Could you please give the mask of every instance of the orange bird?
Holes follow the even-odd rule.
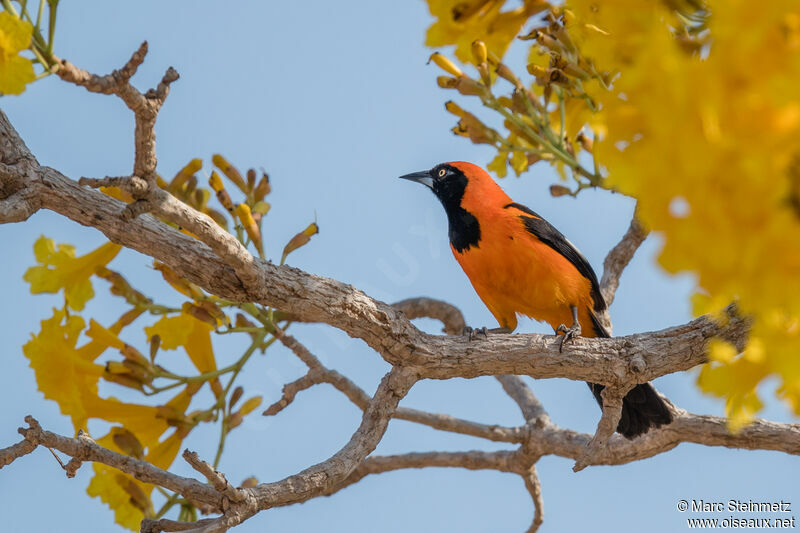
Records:
[[[481,299],[501,326],[487,332],[510,333],[517,327],[517,313],[551,324],[557,334],[563,334],[561,344],[578,335],[589,337],[611,337],[597,316],[608,309],[599,289],[597,278],[586,258],[555,228],[540,216],[523,205],[514,202],[482,168],[467,162],[451,162],[438,165],[428,171],[412,173],[401,177],[428,186],[442,203],[448,219],[450,244],[453,253]],[[664,402],[649,383],[636,385],[624,398],[622,413],[617,432],[630,439],[673,420]],[[588,383],[590,389],[601,406],[603,385]],[[468,327],[465,332],[473,339],[475,331]]]

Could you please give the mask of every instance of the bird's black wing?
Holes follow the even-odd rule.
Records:
[[[588,261],[566,237],[542,217],[522,204],[514,203],[508,203],[505,208],[514,208],[526,214],[521,216],[526,230],[570,261],[581,274],[591,282],[591,294],[594,305],[594,311],[603,312],[607,307],[600,290],[596,275]]]

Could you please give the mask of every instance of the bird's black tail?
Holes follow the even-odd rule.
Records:
[[[639,435],[646,433],[651,427],[656,428],[671,423],[673,419],[670,410],[651,384],[646,383],[636,385],[623,399],[623,403],[620,420],[616,431],[628,439],[632,439]],[[596,337],[611,337],[592,310],[589,311]],[[601,393],[605,386],[599,384],[587,383],[601,408],[603,404]]]
[[[623,403],[620,421],[616,431],[628,439],[632,439],[639,435],[646,433],[651,427],[656,428],[673,422],[672,415],[665,403],[650,383],[637,384],[623,399]],[[587,383],[601,408],[602,406],[602,398],[601,393],[604,388],[603,385]]]

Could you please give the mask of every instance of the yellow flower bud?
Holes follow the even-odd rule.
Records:
[[[458,79],[447,76],[439,76],[435,79],[437,79],[437,83],[440,88],[451,89],[456,88],[458,83]]]
[[[445,104],[445,109],[452,114],[461,117],[463,117],[468,113],[465,111],[453,101],[447,101]]]
[[[143,447],[135,435],[124,427],[113,427],[111,430],[112,439],[115,445],[119,448],[127,455],[141,460],[144,456],[144,451]]]
[[[262,396],[256,396],[251,398],[250,398],[244,402],[238,412],[243,416],[248,414],[260,406],[262,400]]]
[[[202,160],[198,158],[193,159],[177,173],[168,187],[168,189],[172,194],[176,191],[191,177],[202,168]]]
[[[505,79],[511,83],[516,87],[524,86],[509,67],[503,63],[499,63],[495,70],[499,77]]]
[[[284,248],[280,264],[282,265],[285,261],[288,254],[300,247],[303,246],[309,242],[311,237],[319,232],[319,228],[315,221],[309,225],[301,232],[297,234],[288,242]]]
[[[216,193],[224,189],[224,186],[221,179],[219,175],[216,171],[212,171],[211,175],[209,179],[209,184]]]
[[[111,373],[106,369],[103,373],[103,379],[106,381],[118,384],[122,386],[138,390],[143,392],[143,384],[129,374],[119,374]]]
[[[244,180],[240,172],[232,165],[220,154],[214,154],[212,157],[213,164],[219,168],[223,173],[229,179],[243,192],[247,193],[247,188]]]
[[[147,512],[152,510],[152,503],[150,499],[138,484],[123,474],[116,474],[116,483],[129,495],[128,503],[143,512]]]
[[[182,306],[182,311],[186,314],[191,316],[214,327],[217,327],[217,322],[211,315],[208,311],[198,306],[188,302],[184,302]]]
[[[563,196],[571,194],[570,189],[562,185],[556,184],[550,186],[550,190],[551,196],[556,197]]]
[[[535,109],[540,112],[544,111],[543,107],[539,101],[538,97],[530,90],[521,90],[519,87],[513,92],[512,97],[514,104],[514,110],[521,113],[527,113],[529,104]]]
[[[253,217],[249,206],[243,203],[238,205],[235,211],[237,216],[242,223],[242,225],[258,251],[260,256],[263,256],[263,246],[259,229]]]
[[[548,79],[547,71],[548,70],[534,63],[527,64],[527,71],[538,79],[544,80]]]
[[[576,140],[586,152],[593,153],[593,139],[587,137],[582,131],[577,134]]]
[[[552,24],[553,34],[562,46],[571,52],[575,52],[577,49],[575,45],[569,36],[567,32],[565,27],[559,24]]]
[[[230,409],[236,404],[243,394],[244,390],[241,386],[237,386],[234,390],[230,398],[229,403],[229,409]]]
[[[143,366],[147,366],[149,362],[136,348],[126,343],[120,351],[126,360],[130,360],[135,362]]]
[[[150,360],[152,364],[156,356],[161,343],[161,339],[160,335],[156,334],[151,338],[150,343]]]
[[[450,59],[438,52],[434,52],[430,57],[428,62],[432,61],[438,66],[447,72],[456,77],[463,76],[463,73]]]
[[[262,176],[254,190],[254,197],[257,202],[263,199],[271,190],[269,180],[269,176],[265,173],[263,173]]]
[[[479,65],[488,61],[488,51],[486,45],[483,41],[477,40],[472,43],[471,47],[474,60],[476,65]]]
[[[247,204],[242,203],[236,206],[235,211],[237,216],[240,220],[245,228],[250,225],[254,225],[255,224],[253,220],[250,208]]]
[[[234,206],[229,194],[224,187],[224,185],[219,175],[216,171],[212,171],[211,175],[209,179],[209,184],[216,193],[217,198],[220,203],[228,212],[233,213],[234,210]]]
[[[456,87],[459,93],[465,95],[481,95],[485,93],[486,89],[484,85],[468,77],[463,76],[458,78]]]

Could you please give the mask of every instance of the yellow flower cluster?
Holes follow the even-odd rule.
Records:
[[[713,312],[736,300],[741,311],[755,317],[749,343],[742,354],[723,342],[712,343],[709,363],[700,373],[699,386],[706,391],[725,398],[732,429],[739,429],[762,407],[755,390],[767,376],[777,376],[781,382],[779,393],[800,416],[800,205],[797,195],[800,164],[800,3],[790,0],[755,3],[744,0],[709,0],[706,12],[697,13],[695,23],[704,25],[692,41],[685,19],[665,5],[642,10],[634,0],[603,1],[573,0],[569,5],[582,25],[580,47],[600,68],[618,73],[609,90],[593,91],[607,135],[597,146],[596,155],[609,172],[608,185],[638,199],[640,215],[646,224],[663,235],[665,244],[658,261],[669,273],[694,272],[699,284],[693,307],[698,314]],[[603,31],[586,31],[586,24]]]
[[[214,463],[218,465],[228,433],[243,423],[245,417],[260,407],[262,396],[243,397],[243,388],[234,384],[245,364],[256,351],[264,352],[276,339],[272,334],[276,325],[286,328],[289,322],[281,312],[252,304],[233,302],[209,295],[166,265],[155,261],[154,267],[174,290],[186,298],[176,307],[162,305],[133,288],[123,276],[107,267],[122,248],[110,242],[83,256],[77,256],[74,247],[41,236],[33,246],[37,264],[24,273],[32,293],[61,293],[65,306],[54,311],[23,349],[45,398],[57,402],[62,413],[70,417],[76,432],[96,418],[113,424],[109,432],[95,440],[104,447],[166,469],[172,464],[185,438],[201,423],[219,422],[220,438]],[[261,225],[271,206],[265,200],[271,189],[268,174],[249,169],[244,176],[220,154],[211,158],[224,177],[240,191],[243,201],[235,206],[221,176],[213,171],[209,181],[213,194],[197,180],[203,161],[194,158],[168,182],[158,178],[159,186],[226,228],[233,222],[235,235],[245,247],[250,244],[263,256]],[[180,506],[179,520],[189,520],[198,509],[178,496],[163,494],[167,501],[156,510],[154,506],[154,487],[102,464],[95,464],[93,477],[86,492],[104,501],[114,512],[117,523],[137,531],[143,518],[160,518],[176,505]],[[129,309],[110,327],[77,315],[95,295],[92,277],[108,283],[111,294],[123,298]],[[240,333],[251,342],[237,361],[218,368],[211,334]],[[121,339],[123,329],[138,319],[145,320],[148,315],[152,318],[143,329],[149,344],[149,357]],[[198,372],[182,376],[165,368],[173,359],[157,360],[160,351],[181,349]],[[130,403],[99,395],[100,391],[119,386],[142,395],[143,403]],[[319,231],[315,222],[288,242],[281,258],[307,243]],[[210,405],[190,410],[190,405],[203,399],[194,395],[207,383],[211,393]],[[127,203],[133,199],[118,188],[108,187],[103,192]],[[227,214],[208,206],[214,194]],[[228,314],[231,309],[241,310],[232,321]]]
[[[428,0],[429,12],[436,18],[436,22],[427,30],[426,45],[435,47],[456,44],[456,57],[465,62],[470,60],[472,43],[476,40],[485,41],[488,50],[501,57],[529,17],[548,8],[549,4],[543,0],[526,0],[519,6],[503,12],[505,0]]]
[[[198,423],[211,420],[215,411],[224,408],[226,391],[220,381],[210,335],[215,326],[230,324],[218,306],[212,304],[200,289],[179,277],[164,265],[156,266],[176,289],[196,299],[179,309],[163,308],[130,287],[123,277],[105,267],[121,248],[110,242],[85,255],[76,257],[74,247],[63,244],[56,246],[52,240],[42,237],[34,245],[36,259],[40,264],[29,269],[25,276],[33,292],[63,292],[66,301],[63,309],[54,309],[52,317],[41,322],[41,328],[23,348],[44,397],[56,401],[62,413],[71,417],[76,432],[87,427],[89,419],[100,419],[114,424],[109,433],[95,440],[106,448],[147,461],[166,470],[174,461],[183,440]],[[154,486],[143,483],[102,464],[95,464],[93,477],[87,490],[90,495],[99,497],[114,510],[116,522],[137,531],[142,518],[155,516],[151,496]],[[68,309],[81,310],[94,294],[89,278],[94,275],[111,282],[111,293],[125,298],[132,308],[107,328],[92,319],[87,323],[81,316],[69,313]],[[103,398],[98,393],[100,379],[151,395],[174,388],[178,392],[158,406],[123,402],[113,397]],[[163,316],[144,330],[151,343],[151,357],[147,358],[119,338],[123,329],[147,311]],[[154,362],[157,349],[173,350],[183,348],[201,376],[191,378],[176,376]],[[194,395],[207,381],[217,402],[210,410],[187,412]],[[241,423],[242,417],[260,404],[261,397],[249,398],[239,410],[228,414],[230,429]],[[111,357],[103,363],[97,363],[102,354],[117,351],[122,357]],[[153,382],[158,378],[172,380],[172,385],[159,387]]]

